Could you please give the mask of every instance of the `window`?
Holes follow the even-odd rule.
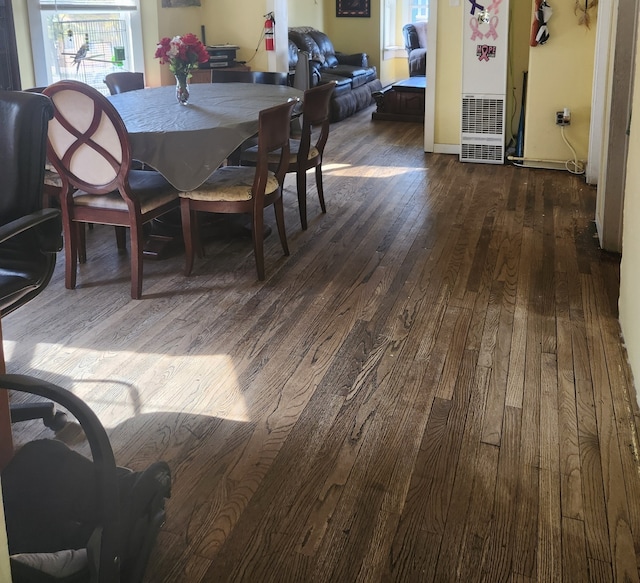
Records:
[[[409,9],[408,22],[428,21],[428,0],[410,0],[408,5]]]
[[[108,95],[103,79],[109,72],[143,70],[143,63],[138,0],[29,0],[29,13],[36,80],[36,85],[47,85],[62,79],[75,79],[86,83]]]
[[[385,0],[384,6],[383,29],[384,46],[385,50],[403,49],[404,45],[404,41],[402,33],[402,28],[404,24],[421,21],[428,21],[429,0]],[[407,56],[404,53],[398,56]]]

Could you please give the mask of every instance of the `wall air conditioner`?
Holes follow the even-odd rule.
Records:
[[[461,109],[461,142],[460,161],[471,162],[500,164],[504,163],[506,135],[506,99],[509,34],[508,18],[509,12],[508,0],[477,0],[466,0],[463,19],[463,55]]]

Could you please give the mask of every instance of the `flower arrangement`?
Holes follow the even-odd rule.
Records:
[[[191,70],[201,63],[208,62],[209,58],[208,52],[200,40],[192,32],[181,36],[176,36],[171,39],[167,37],[162,38],[157,46],[155,57],[160,59],[160,64],[169,64],[169,68],[176,78],[176,96],[179,103],[187,105],[189,98],[188,80],[191,75]]]
[[[209,56],[202,42],[193,33],[189,33],[182,36],[176,36],[171,39],[167,37],[161,39],[157,46],[155,57],[160,59],[160,64],[164,64],[168,63],[170,71],[176,75],[183,73],[190,74],[190,70],[197,67],[198,63],[203,63],[208,62]]]

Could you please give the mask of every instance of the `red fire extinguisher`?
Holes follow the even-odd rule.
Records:
[[[265,47],[267,51],[275,51],[274,38],[274,28],[275,20],[273,12],[271,12],[265,15],[266,19],[264,25],[264,29]]]

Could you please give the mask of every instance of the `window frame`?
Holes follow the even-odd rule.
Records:
[[[127,70],[144,72],[144,56],[142,34],[142,22],[141,18],[139,0],[64,0],[60,3],[56,0],[27,0],[28,15],[32,46],[35,81],[37,86],[47,86],[54,80],[49,76],[54,64],[51,59],[51,52],[47,46],[47,33],[46,22],[47,16],[53,11],[63,14],[76,14],[81,15],[94,14],[99,15],[119,13],[122,19],[126,20],[128,29],[127,42],[130,49],[130,65]],[[106,87],[102,83],[93,85],[105,94]],[[42,55],[44,58],[36,59],[34,55]]]

